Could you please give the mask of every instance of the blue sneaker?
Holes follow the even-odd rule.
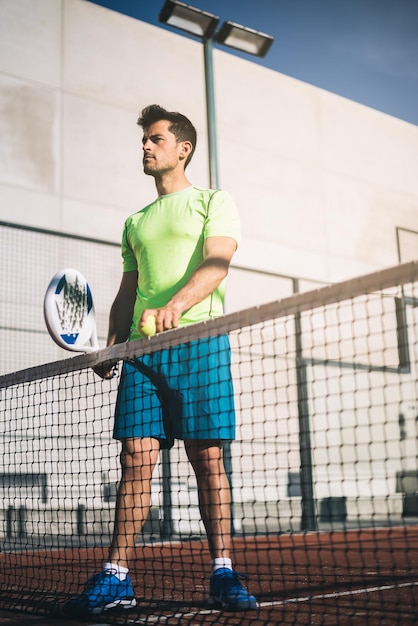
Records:
[[[130,578],[127,576],[125,580],[121,581],[111,570],[105,570],[90,578],[87,582],[84,591],[77,597],[68,602],[65,608],[66,613],[74,615],[98,615],[114,608],[130,609],[136,606],[136,602]]]
[[[209,605],[218,607],[230,611],[236,611],[253,610],[258,608],[258,604],[256,598],[249,593],[240,583],[240,579],[246,579],[246,576],[226,568],[220,568],[210,576],[210,592]]]

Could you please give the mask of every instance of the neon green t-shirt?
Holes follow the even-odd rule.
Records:
[[[128,218],[125,223],[122,242],[123,271],[138,271],[138,284],[133,318],[129,340],[133,340],[142,337],[136,329],[136,324],[145,309],[159,308],[165,305],[176,292],[186,284],[190,277],[203,260],[203,246],[205,238],[213,236],[225,236],[233,238],[239,243],[240,235],[240,225],[238,211],[230,195],[222,190],[215,191],[192,186],[181,191],[159,197],[152,203]],[[210,296],[183,313],[179,321],[179,325],[190,324],[222,315],[225,289],[225,279]]]

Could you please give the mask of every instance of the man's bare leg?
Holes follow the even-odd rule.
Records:
[[[121,456],[122,474],[118,491],[113,538],[109,554],[109,562],[126,567],[133,556],[137,538],[148,516],[151,499],[151,486],[152,476],[158,457],[160,447],[159,441],[153,438],[137,438],[123,440]]]
[[[185,445],[188,456],[196,475],[198,487],[200,510],[207,534],[212,561],[212,574],[210,580],[210,590],[209,605],[231,610],[254,610],[258,606],[256,598],[249,593],[242,585],[240,580],[242,576],[233,571],[230,558],[231,534],[230,488],[223,461],[221,445],[212,441],[193,441],[187,440]]]
[[[199,505],[202,518],[206,530],[211,557],[213,559],[222,557],[229,558],[231,538],[231,532],[230,489],[223,462],[221,445],[212,441],[186,440],[185,447],[188,457],[196,475],[199,498]]]

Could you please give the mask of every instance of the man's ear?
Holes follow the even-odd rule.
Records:
[[[190,154],[192,151],[193,147],[190,141],[182,141],[181,144],[179,155],[181,160],[187,159],[187,158]]]

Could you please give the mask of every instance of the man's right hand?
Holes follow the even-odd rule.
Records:
[[[117,361],[105,361],[94,366],[93,370],[97,375],[103,379],[111,379],[117,375]]]

